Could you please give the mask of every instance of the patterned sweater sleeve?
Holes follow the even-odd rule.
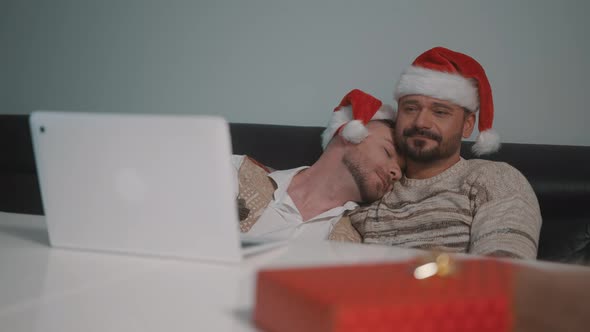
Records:
[[[492,162],[479,168],[473,175],[470,196],[475,199],[474,204],[474,215],[471,230],[469,253],[527,259],[535,259],[537,255],[538,243],[542,221],[539,205],[534,191],[524,176],[516,169],[506,163]]]

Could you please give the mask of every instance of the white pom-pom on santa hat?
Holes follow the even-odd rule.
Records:
[[[491,153],[498,151],[501,145],[499,136],[495,130],[491,129],[479,133],[476,140],[475,144],[472,146],[472,150],[475,155],[478,156]]]
[[[391,105],[384,104],[379,100],[368,94],[358,89],[354,89],[347,94],[342,100],[340,104],[335,108],[329,123],[322,134],[322,147],[325,149],[329,142],[336,134],[340,132],[343,138],[350,142],[357,144],[363,141],[368,135],[368,131],[366,125],[370,120],[385,119],[393,120],[395,117],[395,111]]]
[[[480,132],[472,149],[475,155],[479,156],[497,151],[500,147],[500,137],[492,128],[494,111],[492,93],[490,84],[483,68],[476,60],[467,55],[441,47],[436,47],[418,56],[412,64],[402,75],[395,89],[394,96],[398,102],[401,97],[414,94],[428,96],[438,99],[448,100],[472,112],[479,112],[478,128]]]
[[[348,141],[357,144],[364,140],[368,135],[368,130],[362,122],[361,120],[352,120],[345,124],[340,134]]]

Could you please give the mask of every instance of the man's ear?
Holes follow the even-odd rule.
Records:
[[[476,118],[475,112],[471,112],[467,111],[464,118],[462,136],[464,138],[469,138],[474,130],[474,126]]]

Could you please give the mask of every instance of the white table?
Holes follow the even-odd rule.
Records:
[[[327,242],[313,243],[297,243],[248,258],[240,264],[230,265],[173,260],[49,248],[44,217],[0,212],[0,332],[38,331],[42,332],[95,331],[257,331],[250,319],[254,303],[254,290],[256,271],[262,267],[269,267],[401,260],[413,257],[417,251],[388,247]]]

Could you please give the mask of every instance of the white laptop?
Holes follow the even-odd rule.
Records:
[[[222,118],[212,116],[178,115],[137,115],[125,114],[36,111],[29,118],[43,204],[49,233],[50,244],[55,247],[105,251],[178,258],[230,262],[239,262],[245,255],[268,249],[281,243],[252,239],[240,241],[240,235],[231,161],[231,142],[228,123]]]

